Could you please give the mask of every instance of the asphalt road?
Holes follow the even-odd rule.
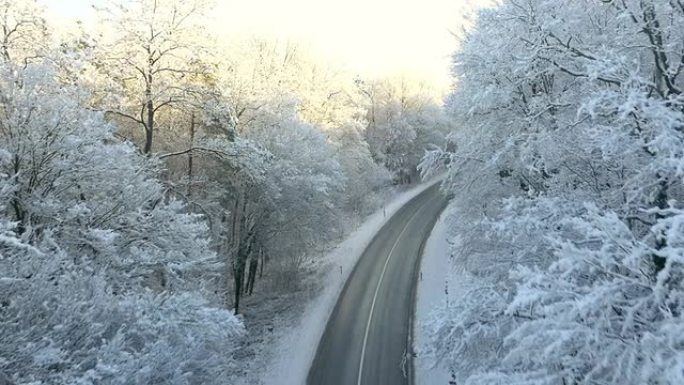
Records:
[[[364,252],[347,282],[326,327],[307,379],[308,385],[393,385],[412,384],[411,333],[416,282],[423,246],[441,212],[446,205],[446,199],[439,190],[437,184],[417,196],[400,209],[377,234]]]

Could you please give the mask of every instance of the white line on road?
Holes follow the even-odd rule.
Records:
[[[390,251],[386,260],[378,282],[375,291],[371,305],[369,316],[366,327],[363,342],[357,380],[357,385],[361,385],[364,362],[365,354],[369,332],[373,316],[374,308],[380,288],[384,278],[387,268],[389,262],[395,249],[404,233],[407,229],[412,221],[427,203],[425,203],[419,207],[413,215],[409,219],[397,238]]]

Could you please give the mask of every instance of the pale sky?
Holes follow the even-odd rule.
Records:
[[[363,76],[368,77],[403,74],[420,77],[433,82],[439,87],[449,86],[449,57],[456,48],[456,42],[449,32],[462,28],[464,23],[463,16],[464,10],[484,4],[487,0],[216,0],[219,9],[212,13],[216,17],[219,37],[240,34],[253,34],[300,41],[313,47],[328,58]],[[67,19],[75,18],[86,19],[93,18],[89,6],[94,0],[42,0],[48,7],[49,11]]]

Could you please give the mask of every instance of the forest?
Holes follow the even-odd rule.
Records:
[[[255,384],[271,373],[267,363],[284,324],[300,316],[309,300],[334,284],[321,279],[322,257],[363,225],[374,212],[380,219],[397,194],[425,178],[442,178],[441,189],[450,200],[446,213],[450,280],[453,299],[433,309],[426,326],[430,346],[422,352],[404,351],[406,361],[418,355],[449,371],[454,385],[679,385],[684,383],[684,0],[493,0],[454,16],[464,27],[454,29],[450,89],[446,94],[427,81],[408,75],[364,76],[348,70],[296,40],[251,36],[227,38],[208,26],[216,2],[208,0],[96,0],[94,23],[56,23],[40,0],[0,0],[0,385],[75,384]],[[367,318],[365,346],[384,267]],[[342,264],[329,268],[343,276]]]
[[[431,86],[409,77],[365,79],[337,68],[295,42],[254,38],[222,42],[203,25],[213,6],[207,1],[110,0],[97,9],[97,31],[80,24],[66,30],[56,28],[35,0],[0,0],[0,384],[226,384],[245,374],[250,355],[241,355],[248,336],[258,334],[241,314],[250,295],[286,297],[301,290],[320,251],[349,232],[365,215],[379,208],[395,187],[417,180],[416,166],[430,144],[442,142],[450,124]]]
[[[457,128],[448,135],[451,149],[431,151],[421,166],[426,173],[447,169],[446,189],[454,196],[450,214],[452,274],[463,281],[457,299],[435,311],[429,326],[432,341],[430,354],[435,362],[449,368],[457,384],[684,384],[684,184],[684,75],[684,3],[680,0],[503,0],[495,7],[481,11],[473,29],[462,36],[462,47],[453,57],[456,87],[446,104]]]

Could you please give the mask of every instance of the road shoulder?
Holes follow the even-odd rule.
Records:
[[[421,262],[418,278],[414,319],[413,326],[413,347],[416,355],[414,359],[414,377],[415,385],[448,385],[451,377],[448,371],[436,365],[421,352],[426,350],[430,342],[425,327],[429,322],[431,313],[435,308],[446,305],[450,295],[450,279],[452,279],[448,235],[447,221],[449,209],[447,208],[439,217],[425,246]]]

